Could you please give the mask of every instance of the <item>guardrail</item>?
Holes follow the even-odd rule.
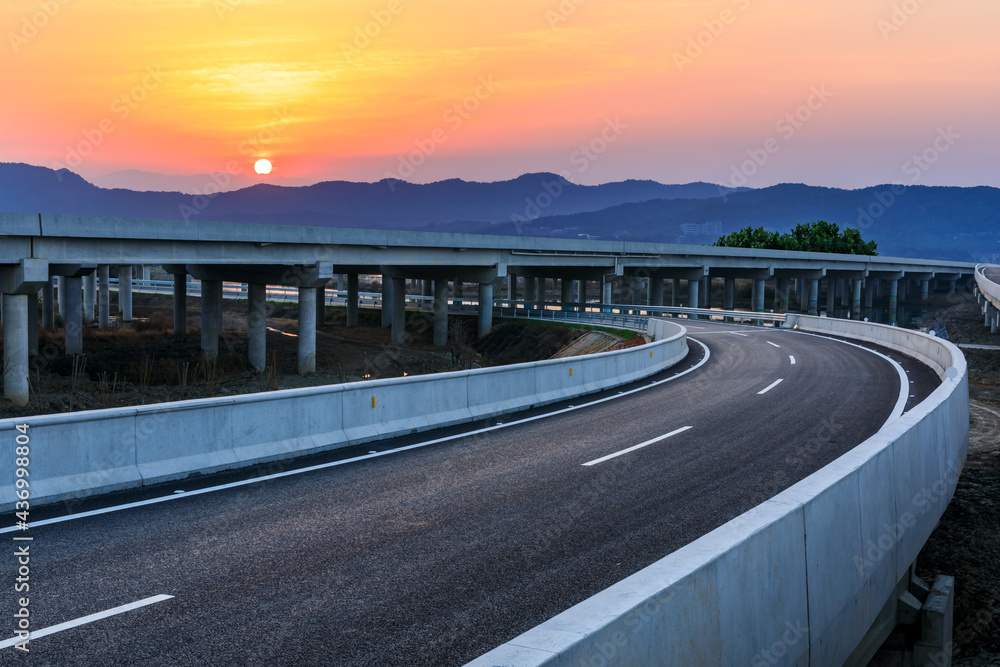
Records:
[[[843,456],[769,500],[631,576],[469,663],[470,667],[577,667],[581,665],[828,665],[863,664],[897,623],[897,597],[907,590],[910,568],[954,493],[968,446],[968,383],[965,359],[955,345],[927,335],[884,325],[800,315],[792,325],[805,332],[828,332],[902,349],[930,363],[943,382],[928,398]]]
[[[43,504],[182,478],[194,472],[207,473],[313,453],[490,417],[599,391],[642,379],[680,362],[687,354],[686,329],[673,322],[655,343],[611,352],[482,369],[140,406],[0,420],[0,432],[12,434],[17,424],[29,424],[31,436],[31,503]],[[0,509],[11,509],[17,499],[13,456],[0,459]]]
[[[977,286],[980,292],[985,296],[993,303],[994,307],[1000,308],[1000,286],[985,276],[985,268],[999,268],[995,266],[987,264],[977,264],[975,271],[975,277]]]

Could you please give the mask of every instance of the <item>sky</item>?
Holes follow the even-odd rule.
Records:
[[[267,179],[375,181],[393,177],[421,183],[453,178],[493,182],[544,170],[584,185],[638,178],[673,183],[704,181],[733,186],[762,187],[788,181],[851,189],[885,183],[1000,187],[1000,4],[994,0],[721,0],[715,1],[553,0],[2,0],[0,15],[0,160],[73,170],[89,179],[126,168],[170,174],[228,173]],[[261,157],[273,162],[270,176],[254,176],[253,163]]]

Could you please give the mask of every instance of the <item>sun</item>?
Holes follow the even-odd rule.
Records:
[[[272,168],[271,162],[266,159],[260,159],[255,162],[254,168],[257,174],[265,175],[270,173]]]

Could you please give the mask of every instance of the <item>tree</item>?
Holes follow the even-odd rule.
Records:
[[[747,227],[719,238],[713,245],[720,247],[734,247],[834,253],[842,254],[877,255],[877,244],[874,240],[865,242],[857,228],[845,228],[842,232],[837,224],[821,220],[811,223],[799,223],[789,233],[783,234],[766,230],[762,227],[755,228]]]

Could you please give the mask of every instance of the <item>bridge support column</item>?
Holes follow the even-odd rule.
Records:
[[[383,274],[381,277],[382,284],[381,289],[382,294],[381,303],[381,327],[386,328],[390,327],[392,322],[392,305],[393,283],[391,278]],[[458,289],[458,285],[456,282],[456,292]]]
[[[65,322],[66,304],[65,300],[66,292],[65,276],[54,277],[55,282],[56,302],[58,309],[58,316]]]
[[[524,277],[524,300],[529,308],[533,307],[536,296],[536,288],[537,284],[535,279],[530,277]]]
[[[899,281],[894,279],[888,281],[889,301],[889,319],[892,326],[896,326],[897,317],[898,293]]]
[[[582,304],[585,304],[587,301],[587,280],[578,280],[577,283],[577,301]]]
[[[660,278],[651,278],[650,287],[650,297],[651,305],[655,307],[662,307],[664,304],[664,281]]]
[[[764,312],[765,296],[765,281],[761,279],[756,279],[754,282],[755,297],[754,302],[754,311],[760,313]]]
[[[700,280],[688,280],[689,298],[689,308],[698,308],[700,303],[699,298],[699,292]]]
[[[426,297],[433,297],[433,281],[429,279],[422,280],[422,295]]]
[[[840,303],[841,307],[845,308],[849,306],[848,281],[847,279],[838,279],[837,284],[838,293],[840,294]]]
[[[434,341],[434,345],[439,347],[447,345],[448,331],[448,280],[438,279],[434,281],[434,330],[433,335]],[[527,279],[526,284],[532,282],[532,279]]]
[[[930,280],[921,280],[921,301],[927,301],[929,298]]]
[[[989,315],[989,322],[991,333],[997,333],[998,329],[998,318],[1000,318],[1000,313],[991,303],[988,307]]]
[[[858,278],[853,280],[852,287],[852,295],[851,318],[857,320],[861,319],[861,294],[862,284],[861,279]]]
[[[252,368],[258,372],[264,372],[266,364],[266,285],[250,283],[248,287],[248,359]]]
[[[53,331],[55,319],[54,314],[54,278],[50,277],[47,283],[42,286],[42,327],[46,330]]]
[[[96,271],[83,277],[83,318],[84,322],[89,323],[93,322],[96,302]]]
[[[604,304],[610,304],[612,300],[612,295],[613,283],[605,277],[602,282],[602,291],[601,302]]]
[[[700,301],[703,308],[711,308],[711,294],[712,282],[710,276],[705,276],[701,281],[701,286],[699,291]]]
[[[836,281],[832,278],[827,278],[825,282],[826,284],[826,311],[828,317],[835,317],[835,299]]]
[[[875,283],[875,279],[869,278],[864,279],[865,299],[865,308],[866,312],[870,312],[873,307],[873,298]]]
[[[110,265],[99,265],[98,270],[99,287],[98,304],[98,313],[99,329],[106,330],[110,328]]]
[[[29,305],[28,295],[23,294],[2,294],[3,343],[3,375],[4,397],[19,407],[27,405],[29,398],[28,376],[29,368],[29,335],[28,331]]]
[[[405,306],[405,286],[406,282],[404,278],[392,278],[391,327],[391,340],[393,344],[402,345],[405,341],[405,323],[406,319]]]
[[[347,286],[346,309],[347,307],[346,323],[348,328],[356,328],[358,324],[359,288],[359,275],[356,273],[351,273],[347,275]]]
[[[904,278],[898,282],[897,294],[899,303],[903,303],[907,298],[907,294],[908,280]]]
[[[221,329],[222,282],[213,280],[203,280],[201,286],[201,345],[204,358],[208,360],[215,359],[218,355],[219,340]]]
[[[298,325],[298,340],[297,371],[300,376],[315,372],[316,368],[316,292],[317,288],[305,287],[298,287],[298,314],[299,320]]]
[[[537,286],[536,290],[537,308],[544,311],[547,295],[547,278],[537,278],[536,281]]]
[[[808,279],[808,314],[813,315],[818,315],[819,284],[819,279]]]
[[[517,288],[517,274],[509,273],[507,280],[507,300],[512,301],[516,300]]]
[[[63,316],[64,320],[65,353],[69,355],[83,354],[82,339],[82,278],[64,276],[60,282],[66,286],[66,310]]]
[[[561,279],[561,305],[563,310],[569,310],[569,304],[573,302],[574,281],[566,278]]]
[[[453,297],[457,305],[461,305],[461,300],[463,297],[463,283],[456,277],[453,282]]]
[[[132,265],[120,265],[119,288],[118,294],[119,300],[119,309],[123,322],[132,322]]]
[[[957,285],[957,280],[950,280],[949,283],[949,294],[954,294],[956,293]]]
[[[489,334],[492,328],[493,308],[493,293],[494,289],[492,283],[479,283],[479,290],[478,337],[482,338]]]
[[[319,329],[325,321],[326,293],[326,284],[316,288],[316,300],[315,304],[316,314],[315,312],[316,328]]]
[[[731,277],[726,277],[724,280],[723,303],[723,310],[734,310],[735,278]]]
[[[173,329],[175,337],[183,337],[186,333],[186,309],[187,287],[187,273],[179,273],[173,275]]]

